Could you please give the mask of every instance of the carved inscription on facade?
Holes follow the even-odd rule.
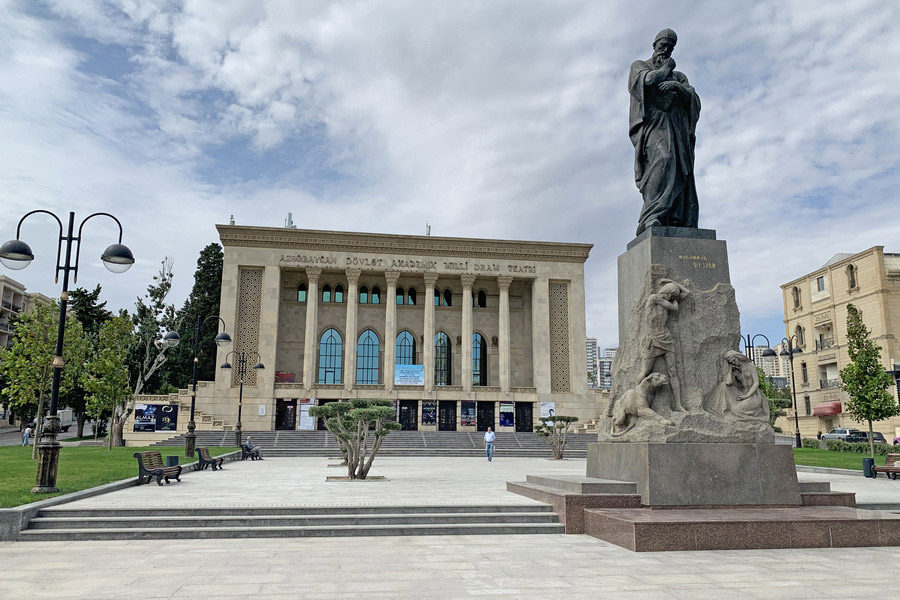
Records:
[[[684,261],[690,262],[693,268],[702,269],[715,269],[717,266],[716,262],[709,260],[705,255],[679,255],[678,258]]]
[[[340,261],[335,257],[298,254],[294,255],[286,255],[282,254],[279,263],[308,265],[358,267],[376,269],[409,270],[418,272],[434,270],[440,266],[444,271],[457,271],[477,273],[518,273],[537,274],[537,265],[504,265],[497,263],[487,263],[468,261],[444,261],[398,258],[389,259],[385,258],[350,256]]]

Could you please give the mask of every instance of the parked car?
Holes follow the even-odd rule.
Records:
[[[836,428],[827,433],[822,435],[821,438],[823,440],[834,439],[841,440],[845,440],[850,433],[858,432],[858,429],[848,428]]]
[[[900,436],[893,438],[893,445],[900,445]]]
[[[865,431],[855,431],[845,438],[845,442],[869,442],[869,432]],[[875,443],[886,443],[885,437],[879,432],[873,432],[872,436]]]

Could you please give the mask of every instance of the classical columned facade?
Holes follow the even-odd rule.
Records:
[[[490,426],[504,430],[530,431],[542,408],[586,419],[596,417],[596,404],[586,389],[584,310],[584,263],[592,246],[579,244],[390,235],[219,225],[219,231],[225,254],[220,314],[235,337],[235,349],[259,352],[266,368],[243,386],[243,429],[297,429],[311,424],[299,418],[304,406],[352,398],[380,398],[394,400],[403,427],[427,430],[477,430]],[[202,410],[228,425],[236,420],[238,382],[222,371],[210,391],[214,397],[198,398]]]

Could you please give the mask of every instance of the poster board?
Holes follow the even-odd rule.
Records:
[[[476,401],[461,401],[460,426],[477,426],[476,411]]]
[[[299,416],[297,430],[316,430],[316,418],[310,415],[310,407],[315,405],[315,398],[309,398],[307,399],[298,399]]]
[[[422,425],[437,425],[437,402],[433,401],[423,401],[422,406]]]
[[[394,385],[425,386],[425,370],[424,365],[395,365],[394,374]]]
[[[505,427],[510,427],[514,426],[514,402],[500,402],[499,425]]]
[[[138,432],[176,431],[178,418],[179,406],[170,404],[151,404],[135,403],[133,431]]]
[[[555,402],[540,402],[540,418],[547,418],[555,416]]]

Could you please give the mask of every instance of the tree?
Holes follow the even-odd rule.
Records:
[[[104,414],[114,414],[122,412],[131,392],[130,380],[127,359],[130,347],[134,341],[133,324],[130,318],[124,313],[106,322],[100,329],[98,343],[89,361],[82,382],[88,394],[86,401],[87,412],[98,421]],[[108,442],[111,449],[113,441],[110,435]]]
[[[569,431],[572,424],[578,421],[578,418],[573,416],[557,415],[550,417],[540,417],[541,424],[535,426],[535,434],[545,438],[553,452],[555,460],[562,460],[564,455],[564,451]]]
[[[348,470],[348,475],[351,480],[366,478],[376,455],[381,446],[384,436],[401,428],[401,424],[388,420],[394,418],[394,409],[393,402],[389,400],[369,400],[353,399],[349,401],[334,402],[309,408],[311,416],[323,418],[327,429],[337,438],[346,459]]]
[[[772,379],[767,377],[761,368],[756,366],[759,384],[759,390],[763,392],[768,401],[769,407],[769,418],[770,426],[778,432],[780,432],[780,428],[775,428],[775,422],[778,417],[784,416],[788,413],[784,410],[791,406],[790,391],[786,388],[779,388],[774,386]]]
[[[50,395],[52,380],[51,364],[55,354],[58,326],[58,305],[54,302],[48,305],[37,304],[18,317],[12,348],[0,350],[0,366],[6,386],[3,390],[10,404],[23,419],[34,415],[37,425],[35,440],[40,439],[45,404]],[[86,348],[80,323],[73,316],[67,322],[63,348],[63,359],[68,368],[63,368],[60,384],[61,396],[77,385],[80,365],[84,364]],[[36,458],[36,443],[32,458]]]
[[[211,243],[201,250],[195,271],[193,288],[183,307],[178,311],[176,318],[184,327],[182,343],[170,350],[164,373],[160,376],[165,382],[176,388],[186,387],[192,381],[194,339],[193,339],[197,318],[205,319],[219,314],[223,262],[224,254],[218,243]],[[219,322],[211,318],[204,327],[199,347],[198,380],[211,381],[215,379],[216,367],[216,347],[214,339],[218,332]]]
[[[854,419],[868,422],[870,455],[874,459],[873,421],[879,421],[900,414],[900,406],[888,389],[895,384],[893,378],[881,364],[881,348],[873,341],[869,339],[870,332],[864,324],[857,308],[852,304],[848,304],[847,329],[848,351],[851,362],[840,371],[843,389],[849,396],[844,408]]]
[[[69,293],[70,306],[72,312],[82,325],[86,342],[91,355],[96,354],[101,327],[112,317],[111,313],[105,309],[107,303],[98,301],[101,290],[99,283],[92,292],[79,287]],[[87,390],[83,387],[82,378],[79,378],[77,385],[66,394],[61,400],[65,405],[73,409],[77,416],[77,437],[81,438],[84,434],[84,426],[87,414],[85,401],[88,394]]]
[[[173,260],[167,256],[161,263],[160,270],[148,287],[144,298],[137,298],[132,322],[134,326],[135,338],[130,347],[128,358],[130,377],[133,387],[132,396],[128,402],[116,408],[111,415],[109,432],[112,446],[121,446],[124,442],[124,423],[133,412],[137,396],[147,390],[151,392],[168,391],[168,388],[162,388],[157,373],[166,362],[168,347],[161,342],[164,331],[177,329],[174,306],[164,303],[171,289],[173,273]]]

